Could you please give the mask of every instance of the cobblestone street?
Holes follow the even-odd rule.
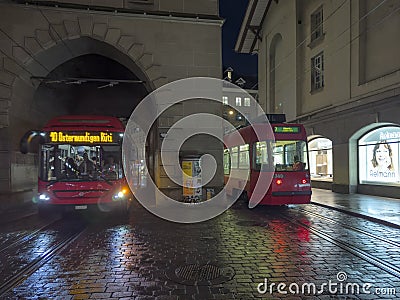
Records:
[[[225,213],[207,222],[185,225],[168,222],[154,216],[135,203],[127,220],[112,216],[86,213],[78,216],[69,215],[56,223],[64,222],[66,226],[78,227],[76,223],[85,223],[85,228],[71,242],[41,265],[35,265],[31,272],[26,272],[12,289],[2,296],[6,299],[174,299],[249,299],[253,298],[278,299],[282,298],[301,299],[307,297],[315,299],[373,299],[380,298],[393,299],[400,296],[400,275],[399,271],[400,253],[398,229],[379,224],[316,205],[304,205],[279,208],[260,207],[250,210],[237,204]],[[2,268],[6,275],[9,268],[18,269],[18,264],[10,265],[9,260],[26,256],[24,242],[20,242],[22,250],[6,257],[6,248],[2,253]],[[41,250],[54,243],[54,236],[63,234],[55,227],[41,233]],[[359,286],[359,294],[346,289],[347,282]],[[363,293],[363,285],[367,283],[372,284],[366,291],[372,294]],[[15,234],[14,232],[3,233],[2,238]],[[43,234],[53,238],[45,240]]]

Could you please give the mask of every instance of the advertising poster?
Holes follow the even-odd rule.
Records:
[[[184,199],[193,200],[197,201],[201,200],[202,194],[201,170],[200,165],[200,159],[192,159],[188,160],[182,160],[183,180],[183,195]]]
[[[184,161],[182,162],[183,178],[183,195],[184,197],[188,197],[193,196],[193,189],[192,170],[193,169],[192,166],[193,162],[191,161]]]
[[[400,185],[399,168],[400,127],[383,127],[369,133],[359,140],[359,171],[360,183],[366,183],[392,185]]]

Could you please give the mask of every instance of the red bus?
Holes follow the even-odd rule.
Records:
[[[21,152],[26,153],[32,140],[36,137],[40,137],[38,191],[37,201],[40,214],[45,214],[53,208],[65,210],[85,210],[94,205],[103,211],[117,210],[121,212],[127,212],[131,198],[131,194],[122,169],[122,141],[124,133],[124,126],[118,118],[106,116],[93,116],[78,115],[74,116],[60,116],[49,121],[44,127],[42,131],[31,131],[26,133],[21,141]]]
[[[243,190],[242,198],[250,199],[255,190],[256,182],[261,179],[269,183],[272,178],[270,187],[264,187],[256,192],[261,200],[259,204],[266,205],[304,204],[311,201],[311,187],[308,156],[307,136],[303,125],[285,123],[285,115],[266,115],[271,120],[276,119],[278,123],[270,121],[271,131],[266,123],[257,123],[238,129],[239,134],[225,134],[224,139],[225,148],[224,153],[224,178],[225,184],[231,180],[227,188],[228,195],[235,195],[239,190]],[[262,140],[258,140],[255,130],[259,132],[263,131],[265,135]]]

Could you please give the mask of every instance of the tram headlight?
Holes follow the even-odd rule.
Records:
[[[39,200],[46,201],[50,200],[50,197],[48,195],[44,194],[40,194],[39,196]]]

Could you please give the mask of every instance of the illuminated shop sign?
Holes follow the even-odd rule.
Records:
[[[400,165],[399,157],[400,151],[400,128],[392,126],[379,128],[368,133],[359,140],[359,146],[358,150],[359,154],[359,173],[360,183],[371,184],[400,185],[399,169]]]
[[[114,138],[113,133],[105,132],[69,132],[53,131],[49,133],[50,142],[55,143],[86,143],[90,144],[97,143],[113,143],[115,139]]]
[[[389,132],[387,131],[385,132],[380,132],[379,137],[380,135],[380,140],[386,140],[395,139],[400,140],[400,131]]]
[[[299,133],[300,131],[300,127],[296,126],[275,126],[274,128],[274,132],[277,133]]]

